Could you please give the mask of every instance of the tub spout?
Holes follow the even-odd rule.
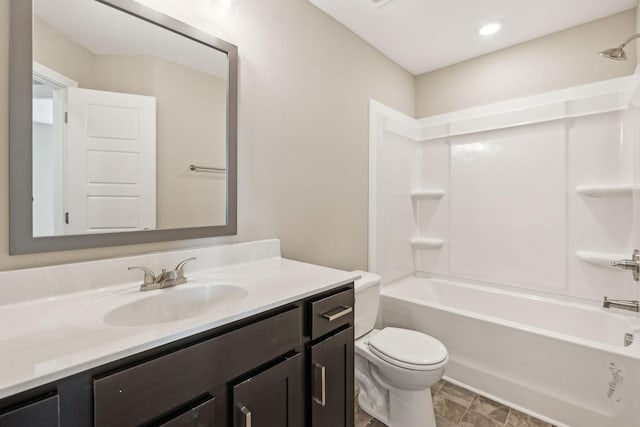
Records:
[[[637,300],[620,300],[610,299],[605,295],[603,302],[603,308],[617,308],[636,312],[640,312],[640,302]]]

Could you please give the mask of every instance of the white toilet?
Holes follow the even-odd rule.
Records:
[[[355,378],[360,390],[358,397],[358,404],[364,411],[390,427],[436,427],[430,387],[442,377],[448,358],[447,350],[441,342],[431,336],[412,330],[388,327],[378,330],[374,326],[378,312],[379,298],[380,276],[366,272],[356,271],[363,277],[355,282]]]

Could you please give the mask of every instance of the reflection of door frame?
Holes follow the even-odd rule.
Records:
[[[53,129],[55,148],[54,169],[55,167],[54,200],[54,234],[59,235],[64,234],[64,216],[66,204],[64,192],[64,183],[65,157],[64,152],[65,126],[62,124],[65,122],[66,102],[65,90],[70,87],[78,88],[77,82],[35,61],[33,63],[33,80],[47,85],[54,88],[53,93]]]
[[[62,89],[70,87],[78,87],[78,83],[75,81],[43,65],[35,61],[33,63],[33,79],[41,83],[45,83],[58,89]]]

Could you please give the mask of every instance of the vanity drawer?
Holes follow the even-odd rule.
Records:
[[[0,426],[5,427],[40,426],[45,427],[54,427],[59,426],[59,397],[56,395],[34,402],[30,403],[18,408],[5,413],[0,413]]]
[[[139,425],[167,415],[203,395],[215,396],[211,391],[246,372],[279,357],[301,345],[302,328],[301,309],[297,307],[287,311],[200,343],[103,377],[94,379],[94,418],[96,427],[107,426]]]
[[[348,289],[340,292],[310,303],[311,307],[311,339],[314,340],[342,326],[353,323],[354,315],[354,289]]]

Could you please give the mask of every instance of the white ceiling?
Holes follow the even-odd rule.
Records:
[[[377,9],[370,0],[308,0],[343,24],[411,73],[418,75],[494,51],[633,8],[637,0],[407,0],[392,0]],[[479,36],[477,30],[482,24],[497,20],[502,21],[502,31],[490,37]]]

